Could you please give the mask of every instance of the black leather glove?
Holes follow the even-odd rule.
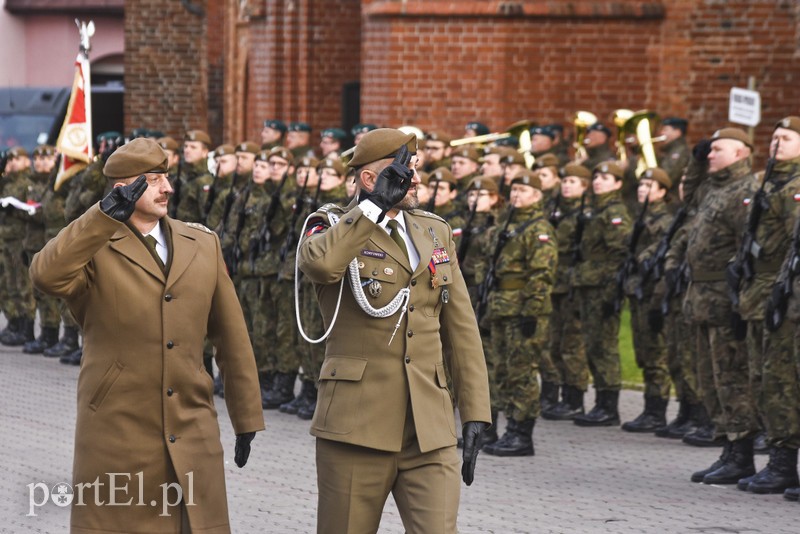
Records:
[[[392,163],[379,174],[372,191],[362,190],[359,196],[359,201],[370,200],[382,210],[377,222],[382,220],[386,212],[390,210],[405,197],[411,185],[415,171],[407,166],[411,159],[411,155],[406,145],[403,145],[398,151]]]
[[[731,326],[733,330],[734,338],[737,341],[742,341],[746,339],[747,335],[747,322],[743,320],[738,312],[733,312],[731,319]]]
[[[251,443],[255,436],[255,432],[251,432],[247,433],[239,434],[236,436],[235,449],[235,463],[240,468],[244,467],[248,460],[251,449]]]
[[[462,459],[463,457],[462,472],[462,479],[467,486],[471,485],[474,479],[474,475],[477,457],[480,449],[481,436],[488,426],[487,423],[481,422],[471,421],[464,423],[462,428],[463,446]]]
[[[777,331],[784,322],[787,305],[782,284],[777,284],[773,286],[771,295],[767,300],[765,316],[765,327],[771,332]]]
[[[537,325],[537,321],[536,317],[525,317],[520,320],[520,327],[522,335],[526,338],[529,338],[534,336],[536,332]]]
[[[648,311],[647,318],[649,327],[652,333],[659,333],[662,331],[664,324],[664,316],[660,309],[652,309]]]
[[[712,140],[708,139],[702,139],[694,146],[692,150],[692,154],[695,160],[699,163],[706,163],[711,150]]]
[[[134,211],[136,202],[144,193],[148,186],[145,175],[141,175],[132,183],[125,186],[115,187],[100,201],[100,208],[103,213],[121,222],[127,221]]]

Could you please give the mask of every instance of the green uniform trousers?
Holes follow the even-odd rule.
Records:
[[[589,370],[581,330],[580,313],[578,296],[574,294],[571,300],[567,294],[551,294],[552,310],[550,322],[550,350],[551,358],[558,372],[557,384],[571,386],[586,392],[588,387],[589,377]],[[542,370],[542,378],[546,381],[546,376]]]
[[[664,330],[653,332],[648,321],[648,311],[650,307],[646,300],[640,304],[635,297],[629,299],[632,337],[637,366],[643,371],[644,393],[645,397],[655,397],[663,399],[669,399],[671,384],[668,366],[668,358]]]
[[[621,389],[621,368],[618,341],[620,322],[619,314],[613,312],[610,308],[611,304],[608,298],[608,289],[601,287],[582,287],[577,290],[580,306],[580,316],[583,337],[589,368],[593,378],[594,386],[597,391],[617,391]]]

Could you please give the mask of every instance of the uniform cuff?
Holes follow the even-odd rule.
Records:
[[[377,224],[378,219],[383,211],[369,199],[365,199],[358,204],[359,207],[362,211],[365,217]]]

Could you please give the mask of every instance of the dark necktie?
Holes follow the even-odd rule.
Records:
[[[408,260],[409,258],[408,251],[404,240],[398,227],[398,222],[393,219],[387,222],[387,226],[390,230],[390,238],[396,243],[403,253]]]
[[[158,263],[162,270],[164,270],[165,266],[161,258],[156,249],[157,241],[152,235],[148,235],[143,237],[149,248],[154,255]]]

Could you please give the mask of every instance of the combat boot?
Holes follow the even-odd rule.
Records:
[[[643,412],[632,421],[627,422],[622,425],[622,430],[630,432],[655,432],[657,428],[666,427],[666,411],[668,400],[658,397],[646,395],[644,398],[645,404]]]
[[[800,500],[800,487],[792,487],[785,490],[783,495],[786,500],[792,501],[796,502]]]
[[[617,426],[620,422],[618,410],[619,390],[615,391],[597,391],[595,405],[587,414],[577,416],[572,420],[576,425],[581,426],[593,427],[598,426]]]
[[[10,334],[0,341],[4,346],[22,346],[29,342],[35,341],[34,328],[34,319],[32,318],[23,317],[19,319],[19,328],[17,332]]]
[[[573,420],[576,416],[584,414],[584,392],[578,388],[568,385],[562,386],[562,401],[549,410],[542,412],[542,417],[549,420]]]
[[[772,446],[769,452],[769,461],[766,467],[756,474],[747,485],[746,490],[758,494],[782,493],[789,488],[800,486],[797,470],[798,449]]]
[[[317,401],[317,397],[318,391],[316,387],[314,387],[313,391],[308,394],[313,397],[307,406],[303,407],[298,411],[297,415],[300,419],[307,420],[311,420],[313,417],[316,409]]]
[[[59,358],[59,362],[63,364],[72,365],[80,365],[82,358],[82,348],[78,347],[77,349]]]
[[[276,375],[275,371],[259,371],[259,382],[261,395],[262,407],[264,409],[266,409],[267,401],[267,395],[269,394],[273,387],[275,376]]]
[[[683,436],[682,441],[689,445],[700,447],[714,447],[723,446],[726,440],[724,437],[717,437],[714,426],[703,404],[697,404],[694,416],[695,430],[689,432]]]
[[[690,481],[698,483],[703,482],[704,477],[708,474],[715,471],[724,465],[730,455],[732,448],[732,442],[726,440],[720,457],[708,468],[693,473]]]
[[[51,347],[58,343],[58,339],[59,327],[42,327],[41,333],[39,337],[33,341],[24,344],[23,352],[29,354],[38,354],[43,353],[46,349]]]
[[[544,412],[553,408],[558,404],[559,390],[559,385],[555,383],[546,381],[542,381],[541,385],[540,400],[541,411]]]
[[[732,442],[731,451],[725,463],[720,467],[714,471],[705,475],[703,479],[703,483],[708,484],[736,484],[742,478],[747,477],[755,473],[755,469],[753,457],[753,442],[752,438],[743,438]]]
[[[312,402],[316,399],[315,387],[313,382],[309,380],[301,380],[301,390],[298,396],[286,403],[280,405],[279,410],[280,412],[294,415],[298,413],[300,409],[307,407]]]
[[[262,402],[263,409],[278,409],[282,404],[290,402],[294,399],[294,386],[297,373],[293,372],[288,373],[276,372],[271,390],[266,395],[266,402]]]
[[[56,357],[60,358],[66,356],[78,349],[79,345],[78,340],[78,329],[75,327],[65,327],[63,337],[53,346],[44,350],[42,354],[46,357]]]
[[[223,378],[221,372],[218,372],[213,382],[213,391],[214,395],[218,396],[224,399],[224,385]]]
[[[656,429],[655,436],[675,439],[680,439],[686,434],[696,428],[692,420],[691,415],[696,406],[685,400],[679,400],[679,411],[677,417],[664,426]]]
[[[482,449],[488,454],[499,456],[534,456],[534,448],[532,436],[535,423],[535,419],[527,419],[515,424],[513,432],[507,432],[508,437],[504,442],[499,441]]]
[[[482,449],[483,451],[493,455],[493,452],[489,452],[498,447],[504,447],[506,443],[512,439],[512,436],[515,432],[516,427],[518,423],[513,419],[507,419],[506,429],[503,435],[499,439],[492,443],[485,445]]]
[[[760,431],[754,438],[754,454],[760,455],[761,454],[769,454],[770,450],[770,447],[767,441],[767,436],[765,431]]]
[[[0,333],[0,344],[5,344],[4,340],[15,334],[19,332],[21,318],[17,317],[12,317],[8,319],[7,325]]]

